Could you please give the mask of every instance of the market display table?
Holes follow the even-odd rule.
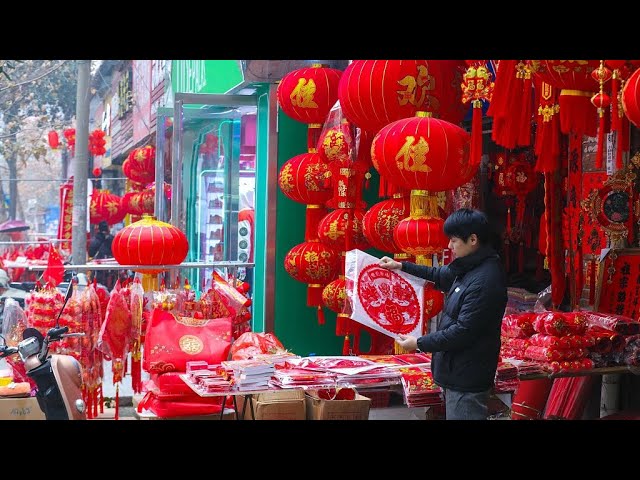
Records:
[[[519,374],[518,377],[521,380],[532,380],[544,378],[554,379],[555,378],[596,375],[631,373],[635,375],[640,375],[640,366],[631,366],[625,365],[623,366],[604,367],[585,370],[564,370],[556,372],[535,373],[527,374]]]

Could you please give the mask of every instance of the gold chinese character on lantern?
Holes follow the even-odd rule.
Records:
[[[395,157],[397,164],[398,170],[405,170],[409,172],[429,172],[433,170],[426,163],[426,156],[429,151],[429,145],[422,135],[415,144],[415,136],[407,136],[405,143],[400,149]]]
[[[435,88],[433,76],[429,75],[427,68],[423,65],[419,65],[417,76],[408,75],[397,82],[405,89],[397,91],[399,98],[399,104],[402,105],[410,104],[419,108],[423,105],[427,97],[427,92]]]
[[[314,102],[313,97],[316,90],[316,86],[313,79],[300,78],[296,86],[290,95],[291,102],[295,106],[303,108],[318,108],[318,105]]]

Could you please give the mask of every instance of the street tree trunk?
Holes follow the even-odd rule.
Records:
[[[7,157],[7,162],[9,170],[9,197],[10,201],[9,206],[9,219],[16,219],[17,205],[19,200],[18,195],[17,174],[18,176],[17,161],[15,154],[8,158]]]

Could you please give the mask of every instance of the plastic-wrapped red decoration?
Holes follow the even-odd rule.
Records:
[[[375,133],[388,124],[400,119],[414,116],[419,111],[431,112],[434,116],[456,124],[461,123],[467,109],[461,104],[461,90],[455,86],[460,85],[465,66],[464,62],[459,60],[355,60],[345,70],[340,81],[338,94],[343,113],[349,120],[362,129]]]
[[[129,225],[116,234],[112,243],[113,256],[121,265],[142,265],[146,266],[161,265],[173,265],[180,264],[187,256],[189,245],[185,234],[175,226],[159,221],[152,217],[146,216],[141,220]],[[161,273],[164,269],[154,268],[135,270],[144,273]]]

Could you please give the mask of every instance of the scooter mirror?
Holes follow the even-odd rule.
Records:
[[[25,328],[23,332],[23,339],[26,339],[32,337],[36,337],[39,343],[43,342],[44,338],[43,334],[41,332],[34,328]]]

